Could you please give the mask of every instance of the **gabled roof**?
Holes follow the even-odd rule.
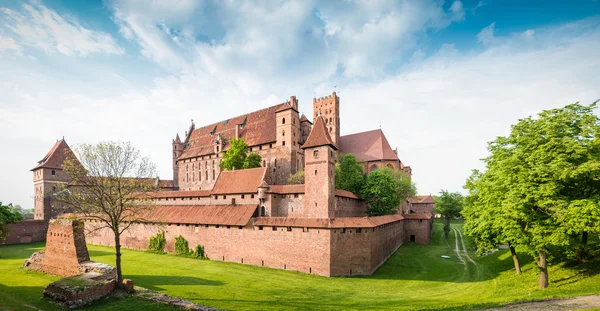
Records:
[[[380,160],[399,160],[397,154],[393,151],[381,129],[374,130],[342,136],[340,138],[340,152],[345,153],[350,153],[356,156],[359,161],[366,161],[364,162]]]
[[[253,193],[257,193],[257,189],[263,183],[266,170],[265,166],[258,168],[246,169],[231,171],[222,171],[219,176],[210,194],[232,194]]]
[[[183,151],[179,159],[183,159],[210,154],[214,154],[214,141],[219,133],[224,139],[226,143],[223,149],[226,150],[229,146],[228,142],[231,138],[235,138],[235,131],[236,125],[240,124],[239,135],[249,146],[253,146],[270,143],[276,141],[276,112],[282,109],[286,109],[291,108],[288,102],[280,104],[215,123],[196,129],[192,129]]]
[[[45,157],[41,159],[38,163],[31,171],[41,168],[46,168],[63,169],[63,163],[68,157],[76,159],[74,154],[64,139],[57,141]]]
[[[431,195],[422,195],[411,198],[410,198],[407,200],[411,203],[417,203],[430,204],[435,203],[435,200],[433,196]]]
[[[294,184],[292,185],[270,185],[267,193],[284,194],[305,194],[305,184]],[[335,193],[335,197],[343,197],[355,199],[359,199],[359,197],[353,193],[349,191],[337,189],[336,188]]]
[[[350,217],[328,218],[302,218],[280,217],[263,217],[257,218],[254,222],[254,226],[270,226],[293,227],[324,228],[370,228],[402,220],[404,219],[403,215],[395,214],[391,215],[368,217]]]
[[[324,122],[322,116],[318,115],[316,119],[315,123],[306,141],[302,146],[302,149],[321,146],[328,145],[332,147],[336,150],[338,150],[338,148],[331,138],[328,132]]]

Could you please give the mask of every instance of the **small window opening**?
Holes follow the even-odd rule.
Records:
[[[259,230],[263,230],[263,226],[259,226],[258,229]]]
[[[287,231],[290,232],[292,231],[292,227],[287,227]]]
[[[52,176],[55,176],[56,174],[55,170],[52,170],[51,173]]]
[[[272,231],[277,231],[277,227],[275,226],[273,226],[272,229]]]
[[[282,124],[285,124],[286,122],[285,118],[282,118]]]

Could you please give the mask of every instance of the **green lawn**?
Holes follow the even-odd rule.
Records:
[[[552,266],[550,270],[551,285],[546,291],[537,289],[536,270],[530,258],[523,258],[523,275],[517,277],[512,269],[512,260],[506,250],[479,259],[471,252],[466,252],[458,234],[462,227],[461,223],[455,223],[448,242],[443,239],[441,224],[436,224],[434,238],[429,246],[405,244],[372,276],[358,277],[329,278],[293,272],[223,262],[198,260],[167,255],[159,255],[140,251],[124,250],[123,265],[125,277],[133,279],[136,285],[163,292],[209,306],[231,310],[278,310],[401,309],[411,310],[418,309],[479,309],[519,300],[532,300],[597,294],[597,290],[600,286],[600,262],[590,262],[583,266],[568,268],[563,265]],[[29,271],[17,269],[34,250],[42,248],[43,244],[0,246],[0,305],[5,304],[12,310],[28,309],[22,306],[28,304],[44,309],[52,309],[51,305],[40,298],[44,286],[57,278]],[[91,260],[113,264],[112,249],[108,247],[89,245]],[[89,309],[123,309],[144,302],[131,298],[111,301]],[[159,306],[148,304],[143,308],[157,310]],[[452,259],[443,259],[440,255],[450,255]]]

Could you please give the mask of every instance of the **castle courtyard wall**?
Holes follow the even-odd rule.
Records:
[[[43,220],[26,219],[16,224],[5,225],[5,227],[11,231],[6,235],[4,240],[0,240],[0,244],[13,244],[30,243],[35,242],[42,241],[46,239],[46,233],[48,229],[48,222]]]
[[[411,235],[414,235],[415,239],[414,243],[421,244],[429,244],[433,231],[433,221],[430,219],[404,219],[405,234],[404,241],[407,242],[411,242]]]

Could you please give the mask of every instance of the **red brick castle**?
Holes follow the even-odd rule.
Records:
[[[366,217],[366,205],[354,193],[335,189],[334,176],[335,163],[339,153],[352,153],[361,161],[365,173],[384,166],[401,169],[411,174],[411,169],[402,163],[380,129],[340,137],[340,101],[335,92],[328,96],[313,100],[313,123],[298,112],[298,101],[293,95],[287,102],[198,128],[192,123],[183,140],[177,135],[172,143],[173,161],[173,181],[154,180],[163,191],[152,194],[152,204],[156,206],[151,223],[133,225],[121,238],[123,247],[147,249],[149,237],[161,230],[165,230],[167,241],[166,251],[174,251],[174,237],[181,235],[188,241],[190,246],[203,245],[208,257],[212,259],[332,276],[371,274],[404,242],[428,243],[432,232],[431,213],[413,213],[401,214],[402,206],[396,214],[376,217]],[[35,218],[46,221],[51,217],[51,212],[42,195],[54,183],[67,181],[61,169],[66,154],[72,152],[63,139],[57,143],[50,152],[33,170],[36,193]],[[250,151],[260,154],[263,160],[261,168],[227,171],[220,171],[219,164],[231,138],[242,138],[250,146]],[[112,245],[114,238],[109,230],[99,230],[86,236],[88,243]],[[305,185],[287,185],[288,176],[301,170],[305,170]],[[85,226],[94,227],[95,223],[87,221]]]

